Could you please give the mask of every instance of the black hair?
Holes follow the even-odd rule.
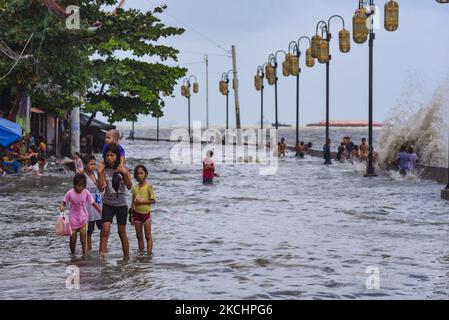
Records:
[[[212,157],[213,157],[214,152],[211,150],[209,152],[209,156]]]
[[[353,149],[354,151],[358,151],[359,149],[359,148],[356,144]]]
[[[86,154],[82,159],[84,164],[87,165],[90,161],[95,160],[96,162],[96,160],[95,156],[94,156],[90,154]]]
[[[405,145],[402,145],[400,149],[401,153],[402,151],[406,151],[406,149],[407,149]]]
[[[107,144],[104,153],[104,161],[107,168],[111,168],[107,161],[106,160],[106,156],[107,152],[111,152],[115,154],[116,156],[116,161],[113,165],[112,169],[116,169],[118,167],[120,163],[121,153],[119,148],[117,144]]]
[[[74,187],[78,185],[78,184],[82,184],[85,188],[87,183],[85,174],[81,173],[77,173],[74,178],[73,181],[73,183]]]
[[[365,141],[366,143],[366,138],[362,138],[362,142]]]
[[[40,150],[36,149],[38,148],[33,145],[32,145],[27,149],[31,149],[31,150],[36,153]]]
[[[146,177],[148,177],[148,171],[146,167],[142,165],[139,165],[135,167],[134,172],[134,176],[135,180],[138,180],[137,175],[138,170],[141,169],[145,172]]]
[[[414,153],[414,151],[413,147],[410,146],[408,149],[409,154],[410,153]]]
[[[75,152],[74,155],[75,155],[82,159],[82,157],[80,153],[79,152]]]

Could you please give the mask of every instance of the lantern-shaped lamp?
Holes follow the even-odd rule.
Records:
[[[256,75],[255,78],[255,87],[257,91],[261,91],[262,87],[262,77],[260,75]]]
[[[318,56],[318,61],[321,63],[325,63],[329,62],[330,55],[329,50],[329,42],[326,40],[321,40],[320,42]]]
[[[290,74],[293,76],[298,76],[301,71],[300,66],[299,57],[295,56],[296,55],[291,55],[290,62]]]
[[[283,75],[284,77],[288,77],[290,74],[290,62],[288,58],[288,56],[285,61],[282,64],[282,69]]]
[[[185,89],[185,97],[187,97],[187,98],[191,96],[190,87],[191,86],[186,86]]]
[[[351,47],[350,34],[349,30],[348,30],[344,28],[339,32],[339,48],[342,53],[346,53],[350,51]]]
[[[449,3],[449,0],[435,0],[439,3],[444,3],[442,4],[446,3]]]
[[[227,95],[228,93],[228,83],[226,81],[222,80],[221,80],[219,84],[219,88],[220,92],[224,95]]]
[[[316,35],[312,37],[311,42],[311,53],[313,58],[318,58],[318,54],[319,50],[320,42],[322,39],[319,35]]]
[[[387,31],[395,31],[398,29],[399,25],[399,5],[396,1],[392,0],[391,0],[386,3],[384,8],[385,13],[385,17],[384,26]]]
[[[186,97],[186,92],[187,94],[186,88],[185,84],[184,86],[183,84],[181,87],[181,95],[185,97]]]
[[[274,85],[276,81],[275,69],[273,65],[270,63],[266,65],[266,75],[267,81],[269,85]]]
[[[193,85],[193,92],[196,94],[198,94],[199,90],[199,86],[198,82],[195,82]]]
[[[367,26],[367,23],[366,8],[361,8],[357,9],[355,14],[353,17],[353,39],[355,43],[361,44],[366,42],[368,38],[369,32],[369,30]]]
[[[310,48],[309,47],[306,51],[306,63],[307,67],[312,68],[315,64],[315,60],[313,56],[312,55],[312,49]]]

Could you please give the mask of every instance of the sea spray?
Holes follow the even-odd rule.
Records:
[[[448,110],[449,106],[449,84],[439,86],[428,104],[423,104],[416,107],[413,113],[408,104],[400,105],[394,109],[390,118],[386,120],[379,138],[379,147],[380,164],[383,166],[388,166],[390,162],[395,160],[402,145],[412,146],[419,157],[420,163],[428,166],[447,167],[448,155],[448,122],[446,118],[449,114]]]

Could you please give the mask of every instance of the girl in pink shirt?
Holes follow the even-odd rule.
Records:
[[[86,188],[86,176],[82,173],[77,173],[74,178],[73,182],[74,188],[73,188],[67,192],[60,206],[60,210],[64,212],[66,204],[70,203],[70,210],[69,219],[71,227],[73,231],[72,235],[70,237],[70,249],[72,254],[75,254],[76,248],[77,234],[80,233],[80,237],[83,253],[86,257],[88,251],[87,242],[87,228],[89,217],[88,213],[86,209],[86,205],[92,205],[101,215],[101,209],[94,200],[90,192]]]

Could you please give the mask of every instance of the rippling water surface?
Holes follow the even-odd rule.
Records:
[[[58,204],[71,186],[71,177],[55,171],[47,172],[42,178],[24,177],[8,177],[0,179],[0,298],[7,299],[264,299],[409,299],[417,298],[447,299],[449,291],[448,218],[448,204],[439,199],[442,186],[433,182],[410,179],[403,180],[391,174],[383,174],[373,179],[363,178],[363,168],[348,164],[337,164],[326,168],[318,158],[295,159],[292,155],[280,161],[278,173],[273,176],[260,176],[255,165],[218,166],[221,176],[213,186],[202,186],[200,165],[174,166],[169,159],[170,144],[124,141],[130,167],[142,162],[149,168],[158,201],[153,210],[154,256],[138,255],[134,230],[128,225],[132,256],[129,262],[123,262],[120,242],[115,229],[110,239],[107,261],[100,262],[98,258],[98,231],[94,236],[94,250],[86,261],[80,255],[70,256],[67,238],[56,237],[53,230],[58,213]],[[66,290],[66,268],[70,265],[80,266],[80,290]],[[380,268],[380,290],[368,290],[364,284],[368,276],[364,271],[370,266]]]

